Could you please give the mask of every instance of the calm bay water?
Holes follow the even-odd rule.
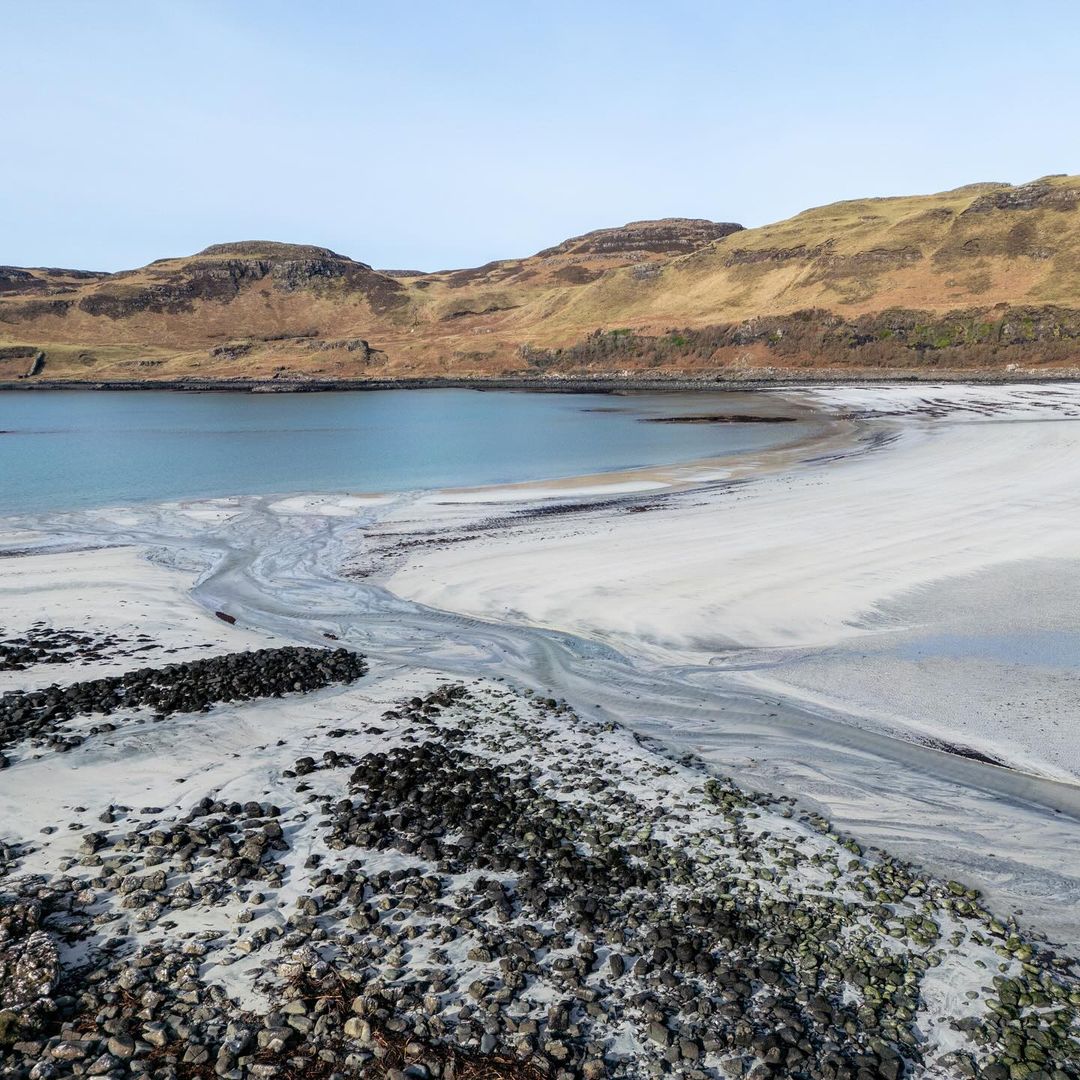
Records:
[[[761,413],[780,406],[755,395],[737,393],[608,395],[420,390],[294,394],[60,391],[0,393],[0,515],[224,495],[303,491],[393,491],[545,479],[746,452],[794,441],[812,430],[812,421],[782,424],[643,424],[642,418],[709,413]]]

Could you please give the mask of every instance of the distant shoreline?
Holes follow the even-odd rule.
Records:
[[[193,379],[163,380],[16,380],[0,381],[0,390],[25,392],[69,390],[294,393],[436,389],[513,390],[561,393],[609,393],[643,391],[745,391],[779,389],[802,386],[834,386],[935,384],[940,383],[1002,385],[1033,383],[1070,383],[1080,381],[1080,371],[1041,373],[1027,372],[1007,375],[964,372],[941,372],[897,375],[865,372],[854,375],[797,373],[743,379],[724,377],[693,379],[689,378],[587,377],[545,378],[508,377],[500,378],[414,378],[363,380],[328,379],[282,380],[239,379],[231,380]]]

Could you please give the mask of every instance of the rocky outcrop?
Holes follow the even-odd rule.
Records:
[[[302,352],[322,352],[339,351],[351,354],[362,364],[367,364],[378,358],[385,358],[385,353],[372,347],[367,340],[361,338],[323,339],[297,335],[251,340],[225,342],[210,349],[208,355],[213,360],[235,361],[244,358],[259,348],[286,349],[291,353]]]
[[[224,360],[228,361],[240,359],[248,354],[255,348],[255,344],[251,342],[228,342],[211,348],[208,355],[213,360]]]
[[[994,210],[1005,211],[1044,209],[1071,211],[1080,206],[1080,187],[1052,185],[1047,178],[1027,184],[988,193],[977,198],[962,214],[966,215],[987,213]]]
[[[766,266],[796,262],[811,264],[812,274],[807,280],[819,280],[823,278],[873,275],[910,266],[922,260],[924,256],[919,248],[911,245],[896,247],[878,247],[862,251],[842,253],[836,251],[836,241],[830,240],[815,246],[797,245],[792,247],[736,248],[725,259],[725,267]]]
[[[706,365],[721,368],[754,350],[771,364],[878,369],[943,367],[950,370],[992,369],[1014,364],[1066,360],[1080,354],[1080,310],[1055,306],[1001,307],[990,309],[970,309],[942,314],[899,308],[848,319],[822,308],[654,335],[598,330],[573,347],[551,350],[523,347],[519,355],[529,369],[567,373],[640,367],[692,371]]]
[[[620,227],[595,230],[581,236],[571,238],[558,245],[537,253],[540,258],[567,255],[616,256],[634,253],[675,255],[689,253],[743,229],[742,225],[699,219],[669,218],[660,220],[634,222]]]
[[[911,265],[922,260],[924,254],[916,247],[906,246],[897,248],[878,248],[846,254],[830,252],[822,257],[817,272],[822,276],[840,276],[881,273]]]
[[[477,309],[467,307],[454,309],[441,316],[441,321],[451,321],[462,318],[487,315],[515,309],[518,305],[496,304],[490,304],[485,307]]]
[[[374,311],[384,311],[401,301],[404,289],[399,283],[372,270],[367,264],[356,262],[323,249],[278,245],[292,253],[298,250],[325,253],[297,258],[258,257],[216,258],[197,257],[178,267],[151,268],[149,281],[133,282],[130,275],[116,275],[101,288],[83,297],[77,305],[80,311],[93,316],[121,319],[144,313],[173,315],[193,312],[197,302],[231,302],[249,285],[268,282],[275,291],[287,293],[336,287],[345,292],[358,292],[366,296]],[[246,245],[221,245],[205,250],[226,252]]]
[[[348,339],[328,340],[311,343],[311,347],[320,351],[339,350],[351,353],[359,353],[362,359],[366,359],[379,350],[373,350],[366,340],[358,338],[346,338]]]
[[[19,268],[6,266],[0,268],[0,293],[19,293],[33,290],[39,281],[30,271]]]
[[[270,273],[273,284],[283,291],[290,291],[307,288],[319,283],[347,277],[350,272],[350,265],[334,259],[312,258],[313,259],[287,260],[273,264]]]

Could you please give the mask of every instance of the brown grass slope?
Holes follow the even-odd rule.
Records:
[[[1021,185],[977,184],[935,195],[857,200],[816,208],[757,230],[695,219],[669,219],[598,230],[524,258],[501,260],[477,268],[428,273],[381,271],[328,249],[260,241],[215,245],[191,257],[160,260],[141,269],[109,275],[0,267],[0,379],[68,380],[464,378],[628,374],[714,378],[855,373],[1072,373],[1080,348],[1080,177],[1056,176]]]

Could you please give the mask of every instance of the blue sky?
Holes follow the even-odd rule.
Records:
[[[942,190],[976,180],[1022,181],[1053,172],[1080,172],[1080,4],[1060,2],[839,2],[660,0],[376,3],[170,0],[0,0],[0,54],[6,89],[0,148],[0,263],[121,269],[227,240],[258,238],[323,244],[380,267],[438,269],[526,254],[592,228],[649,217],[696,216],[760,224],[842,198]]]

